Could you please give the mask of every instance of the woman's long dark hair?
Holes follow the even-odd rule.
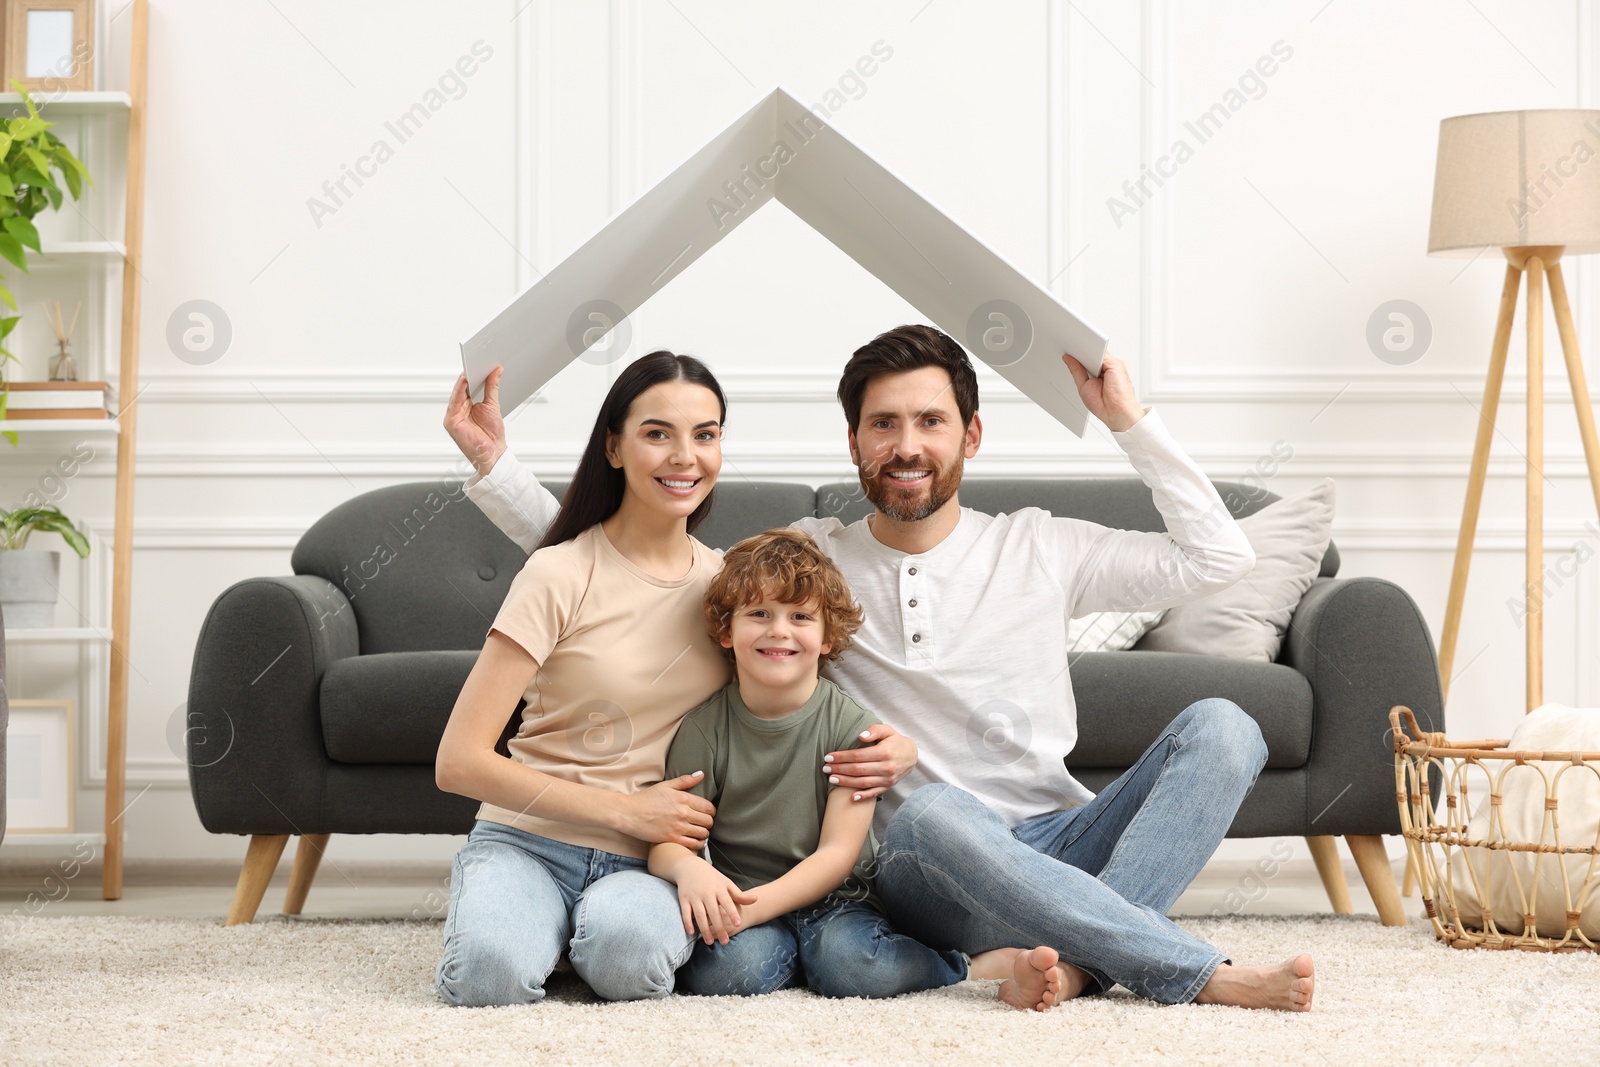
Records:
[[[726,421],[726,401],[721,387],[707,367],[695,357],[659,350],[642,357],[627,367],[612,385],[602,405],[589,440],[556,519],[538,546],[542,548],[566,542],[616,513],[623,500],[626,484],[625,471],[611,466],[606,454],[608,434],[622,435],[631,406],[643,392],[662,382],[685,381],[708,388],[719,402],[721,424]],[[687,518],[687,530],[691,534],[710,513],[714,502],[714,488]]]

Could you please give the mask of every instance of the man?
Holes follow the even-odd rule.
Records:
[[[1140,407],[1123,363],[1107,353],[1099,378],[1064,354],[1086,408],[1107,425],[1152,493],[1168,532],[1121,531],[1032,509],[991,517],[958,505],[963,462],[976,455],[982,436],[975,372],[960,345],[930,326],[901,326],[855,351],[839,383],[850,454],[875,513],[847,527],[836,518],[797,520],[844,572],[866,614],[852,651],[823,674],[918,744],[888,733],[862,749],[833,754],[823,773],[866,797],[881,793],[878,889],[898,927],[931,945],[974,952],[1002,946],[1051,945],[1062,954],[1065,996],[1121,985],[1162,1003],[1204,1002],[1308,1010],[1313,987],[1312,960],[1304,954],[1273,968],[1240,968],[1166,919],[1165,913],[1215,850],[1267,758],[1258,727],[1231,701],[1205,699],[1183,710],[1131,768],[1096,796],[1070,777],[1062,761],[1076,742],[1076,715],[1067,657],[1066,620],[1096,612],[1164,607],[1216,592],[1247,575],[1255,561],[1251,547],[1206,477],[1180,449],[1155,412]],[[559,505],[507,451],[498,410],[498,371],[490,377],[484,403],[472,406],[459,379],[444,424],[478,471],[465,491],[506,534],[531,551]],[[1023,728],[1028,738],[1004,762],[985,758],[984,734]]]

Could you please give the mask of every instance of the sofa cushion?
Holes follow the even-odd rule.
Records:
[[[1300,768],[1308,762],[1312,723],[1312,691],[1304,675],[1287,666],[1179,653],[1127,651],[1080,654],[1072,660],[1070,670],[1078,711],[1079,741],[1065,761],[1069,768],[1128,768],[1169,723],[1190,704],[1209,697],[1225,697],[1235,702],[1257,722],[1268,748],[1268,769]]]
[[[1135,645],[1140,650],[1185,652],[1267,662],[1275,661],[1294,611],[1315,578],[1330,539],[1335,507],[1335,484],[1330,477],[1305,492],[1286,498],[1238,521],[1255,552],[1255,563],[1249,575],[1216,593],[1171,608]]]
[[[1166,612],[1162,609],[1153,611],[1120,612],[1116,611],[1100,611],[1084,617],[1070,619],[1068,624],[1067,647],[1069,653],[1124,651],[1133,648],[1145,633],[1157,624]]]
[[[361,655],[334,661],[325,673],[320,686],[320,704],[324,744],[331,759],[342,763],[433,764],[444,727],[478,655],[477,651],[423,651]]]

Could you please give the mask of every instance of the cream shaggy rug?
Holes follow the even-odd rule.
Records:
[[[885,1002],[830,1001],[799,990],[751,999],[682,997],[632,1004],[601,1004],[572,978],[560,976],[540,1006],[458,1010],[436,1001],[431,985],[442,926],[438,921],[354,921],[265,918],[249,926],[157,918],[76,917],[0,923],[0,1060],[7,1064],[189,1063],[279,1065],[360,1062],[392,1064],[681,1064],[906,1063],[1083,1065],[1140,1063],[1352,1065],[1414,1063],[1547,1065],[1594,1061],[1593,1033],[1600,1024],[1600,957],[1457,951],[1438,946],[1420,918],[1407,929],[1385,929],[1372,916],[1182,919],[1182,925],[1246,963],[1277,961],[1303,949],[1314,953],[1318,979],[1313,1013],[1295,1014],[1200,1006],[1157,1007],[1119,991],[1038,1014],[1017,1012],[995,1002],[992,983],[971,983]]]

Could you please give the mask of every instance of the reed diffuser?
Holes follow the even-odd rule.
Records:
[[[69,350],[72,337],[81,308],[81,299],[77,304],[71,324],[64,326],[60,300],[54,302],[53,315],[50,308],[41,305],[56,334],[58,343],[58,353],[52,356],[49,365],[49,381],[77,381],[75,362]]]

